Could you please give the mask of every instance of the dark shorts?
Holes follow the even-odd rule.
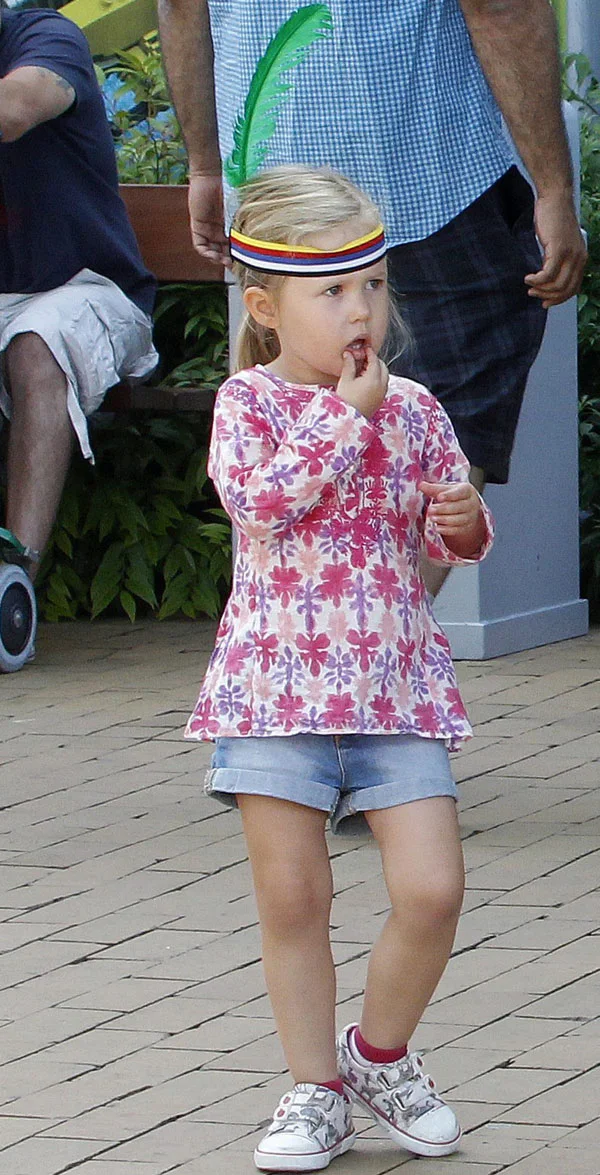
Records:
[[[413,339],[406,350],[391,366],[392,372],[421,381],[442,402],[452,421],[460,443],[471,464],[483,468],[488,482],[505,483],[527,376],[541,344],[547,315],[538,299],[529,298],[523,276],[540,269],[541,257],[533,226],[533,191],[515,166],[449,224],[427,239],[393,248],[388,254],[391,282],[399,297],[399,308]]]

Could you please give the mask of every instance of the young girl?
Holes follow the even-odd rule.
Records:
[[[205,790],[241,811],[259,909],[267,985],[294,1088],[283,1097],[253,1158],[260,1171],[319,1171],[354,1144],[351,1100],[366,1108],[399,1146],[419,1155],[445,1155],[459,1147],[460,1127],[408,1044],[449,959],[463,893],[463,865],[448,752],[470,732],[445,638],[433,618],[419,570],[420,553],[450,565],[479,561],[492,543],[488,510],[468,480],[469,468],[445,412],[423,386],[389,375],[380,357],[390,318],[383,232],[375,206],[347,180],[330,171],[296,167],[267,171],[247,184],[231,232],[231,250],[247,313],[239,337],[238,374],[224,382],[216,401],[209,470],[240,537],[233,587],[187,736],[217,742]],[[335,977],[329,935],[332,877],[324,835],[328,816],[334,831],[370,828],[379,847],[392,910],[370,958],[362,1019],[335,1038]]]

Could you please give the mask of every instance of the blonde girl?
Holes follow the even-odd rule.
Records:
[[[491,544],[490,514],[468,479],[469,469],[444,410],[423,386],[389,375],[380,353],[390,326],[384,235],[376,207],[349,182],[328,170],[289,166],[261,174],[246,185],[231,233],[231,251],[246,310],[238,345],[238,372],[223,384],[216,401],[209,470],[240,537],[232,591],[187,736],[217,743],[205,790],[241,812],[259,909],[266,979],[279,1034],[293,1080],[253,1158],[260,1171],[319,1171],[353,1145],[352,1102],[364,1106],[398,1146],[418,1155],[442,1156],[457,1149],[461,1133],[455,1115],[438,1094],[409,1042],[448,962],[462,901],[463,864],[448,751],[470,734],[446,639],[433,618],[419,568],[421,552],[442,563],[463,564],[482,559]],[[324,835],[328,818],[334,832],[370,830],[378,843],[391,909],[370,959],[361,1021],[335,1036],[335,976],[329,933],[333,879]]]

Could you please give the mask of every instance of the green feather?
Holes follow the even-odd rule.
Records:
[[[232,153],[224,163],[224,174],[230,185],[235,188],[244,183],[260,169],[268,153],[268,141],[275,131],[280,109],[293,84],[284,80],[284,75],[300,63],[317,40],[326,36],[334,28],[331,13],[326,4],[316,3],[307,5],[295,11],[281,27],[269,44],[254,73],[242,115],[238,116],[234,129]]]

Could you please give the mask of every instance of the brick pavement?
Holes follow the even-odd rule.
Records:
[[[40,631],[37,663],[2,680],[0,854],[0,1172],[4,1175],[57,1175],[68,1170],[90,1175],[250,1175],[252,1144],[287,1083],[264,989],[254,903],[238,818],[199,796],[208,749],[182,742],[181,733],[212,638],[211,624],[111,624],[51,626]],[[331,1166],[336,1175],[438,1175],[459,1169],[463,1175],[600,1175],[600,946],[598,889],[600,873],[600,630],[588,637],[489,662],[459,666],[477,737],[454,763],[461,785],[461,819],[468,870],[468,892],[455,953],[415,1040],[467,1128],[462,1151],[448,1160],[416,1160],[396,1150],[362,1117],[357,1148]],[[370,939],[383,919],[386,903],[373,848],[367,841],[333,844],[337,892],[333,917],[341,1023],[357,1015]]]

